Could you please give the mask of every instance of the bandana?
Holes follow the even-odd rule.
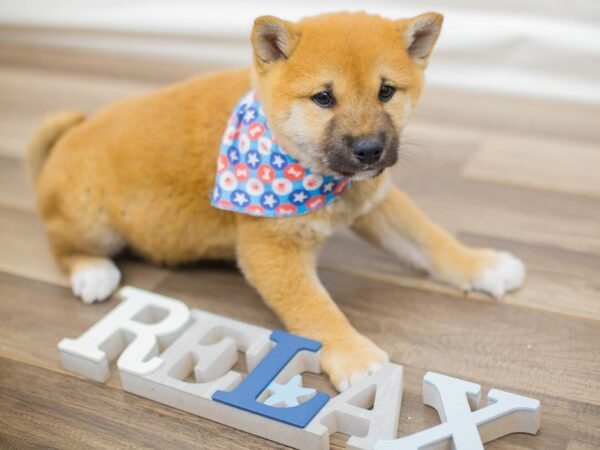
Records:
[[[217,163],[217,174],[214,189],[211,198],[211,203],[215,208],[264,217],[279,217],[305,214],[321,209],[338,198],[345,190],[351,182],[348,178],[315,174],[309,169],[301,166],[298,161],[284,151],[278,144],[267,124],[262,107],[252,90],[238,102],[229,119],[227,128],[223,136]]]

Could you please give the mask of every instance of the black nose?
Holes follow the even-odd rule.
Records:
[[[366,164],[371,164],[376,162],[380,159],[383,152],[383,143],[380,139],[374,138],[358,138],[353,141],[352,150],[354,155],[359,162]]]

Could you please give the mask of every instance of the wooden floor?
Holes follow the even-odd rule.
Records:
[[[345,231],[329,241],[321,259],[320,273],[327,288],[356,327],[390,353],[392,361],[404,365],[406,377],[399,432],[403,436],[439,422],[435,412],[421,403],[421,379],[428,369],[480,382],[486,389],[494,387],[539,398],[544,408],[539,436],[513,435],[486,446],[490,449],[588,450],[600,447],[600,109],[594,107],[429,89],[410,128],[405,148],[410,159],[394,169],[396,183],[412,195],[428,214],[468,243],[507,249],[524,259],[529,269],[525,288],[498,302],[481,295],[467,295],[437,284],[362,243]],[[56,447],[61,448],[282,448],[273,443],[123,392],[116,375],[105,385],[80,378],[61,369],[56,346],[61,337],[76,337],[116,305],[116,300],[87,307],[73,297],[50,256],[21,165],[25,140],[45,112],[71,105],[89,112],[111,100],[141,92],[202,71],[190,64],[142,61],[111,55],[85,55],[62,51],[48,51],[0,44],[0,448]],[[188,305],[267,327],[282,326],[233,266],[201,264],[172,271],[128,257],[120,259],[125,283],[184,300]],[[310,376],[310,384],[332,392],[325,377]],[[346,437],[335,435],[333,447],[342,447]]]

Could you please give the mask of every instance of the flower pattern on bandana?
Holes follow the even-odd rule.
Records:
[[[300,165],[298,161],[284,151],[278,144],[267,124],[262,107],[252,90],[238,102],[229,119],[227,128],[223,136],[217,162],[217,172],[214,189],[211,198],[211,204],[220,209],[264,217],[279,217],[305,214],[321,209],[333,201],[344,192],[350,183],[349,178],[315,174],[311,170]]]

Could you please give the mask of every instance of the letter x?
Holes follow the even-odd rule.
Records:
[[[509,434],[519,432],[536,434],[540,425],[540,401],[494,389],[490,390],[488,396],[488,406],[472,411],[480,403],[481,393],[480,385],[428,371],[423,380],[423,402],[436,409],[442,421],[440,425],[394,440],[380,440],[375,446],[375,450],[430,450],[446,448],[457,450],[484,450],[483,444]]]

